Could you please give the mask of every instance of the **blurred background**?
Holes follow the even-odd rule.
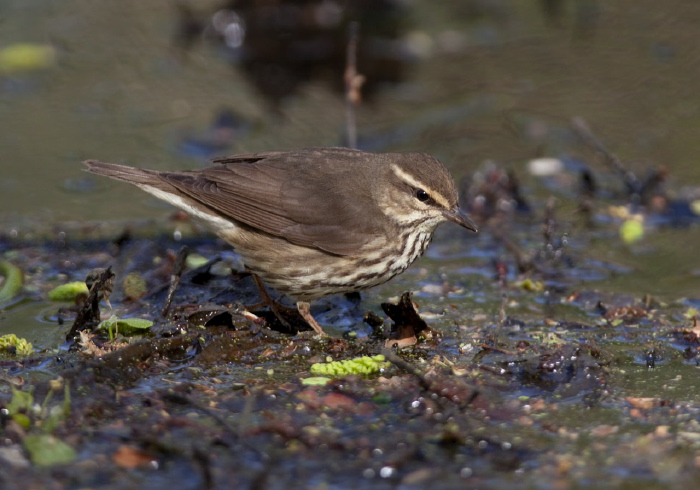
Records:
[[[173,1],[3,0],[0,8],[0,225],[20,232],[43,223],[133,219],[167,214],[173,211],[134,188],[82,173],[80,161],[90,158],[159,169],[196,168],[217,155],[320,145],[342,145],[345,140],[345,107],[342,86],[349,22],[359,21],[358,71],[367,77],[357,116],[360,148],[378,151],[424,150],[442,160],[459,180],[490,160],[512,168],[528,184],[527,161],[540,157],[594,161],[594,154],[570,132],[570,118],[583,117],[599,138],[635,171],[666,165],[676,186],[700,182],[698,123],[700,112],[699,2],[672,0],[661,3],[650,0],[454,0],[447,2],[412,0],[241,0]]]

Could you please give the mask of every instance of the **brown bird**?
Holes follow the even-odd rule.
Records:
[[[214,160],[217,165],[199,170],[176,172],[161,172],[90,160],[85,162],[90,172],[130,183],[202,220],[239,253],[246,267],[254,276],[263,297],[276,315],[284,322],[275,303],[271,301],[261,282],[295,299],[299,313],[317,333],[324,333],[310,312],[309,301],[333,294],[353,292],[379,285],[399,274],[421,256],[432,238],[435,228],[442,222],[451,221],[473,231],[477,228],[460,210],[454,181],[445,167],[433,157],[420,153],[372,153],[342,148],[309,148],[305,149],[233,156]]]

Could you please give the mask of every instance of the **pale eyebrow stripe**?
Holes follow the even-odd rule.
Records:
[[[450,209],[451,207],[448,202],[441,194],[422,183],[418,181],[412,176],[404,171],[395,164],[391,164],[391,168],[395,175],[411,186],[425,190],[430,196],[433,199],[445,209]]]

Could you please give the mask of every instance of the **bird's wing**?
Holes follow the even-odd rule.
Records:
[[[337,255],[353,255],[358,253],[364,245],[376,238],[381,231],[376,222],[369,219],[362,203],[372,197],[362,189],[353,197],[339,191],[345,183],[344,179],[353,175],[352,161],[362,152],[336,149],[314,149],[315,155],[309,155],[308,150],[290,153],[276,152],[237,156],[215,161],[220,165],[193,172],[160,173],[160,178],[223,217],[231,218],[273,235],[282,237],[294,244],[318,248]],[[343,165],[334,165],[331,171],[326,164],[338,158],[343,159]]]

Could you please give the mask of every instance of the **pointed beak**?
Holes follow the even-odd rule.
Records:
[[[476,232],[478,231],[476,226],[457,206],[455,208],[449,211],[443,211],[443,215],[446,219],[455,223],[471,231]]]

